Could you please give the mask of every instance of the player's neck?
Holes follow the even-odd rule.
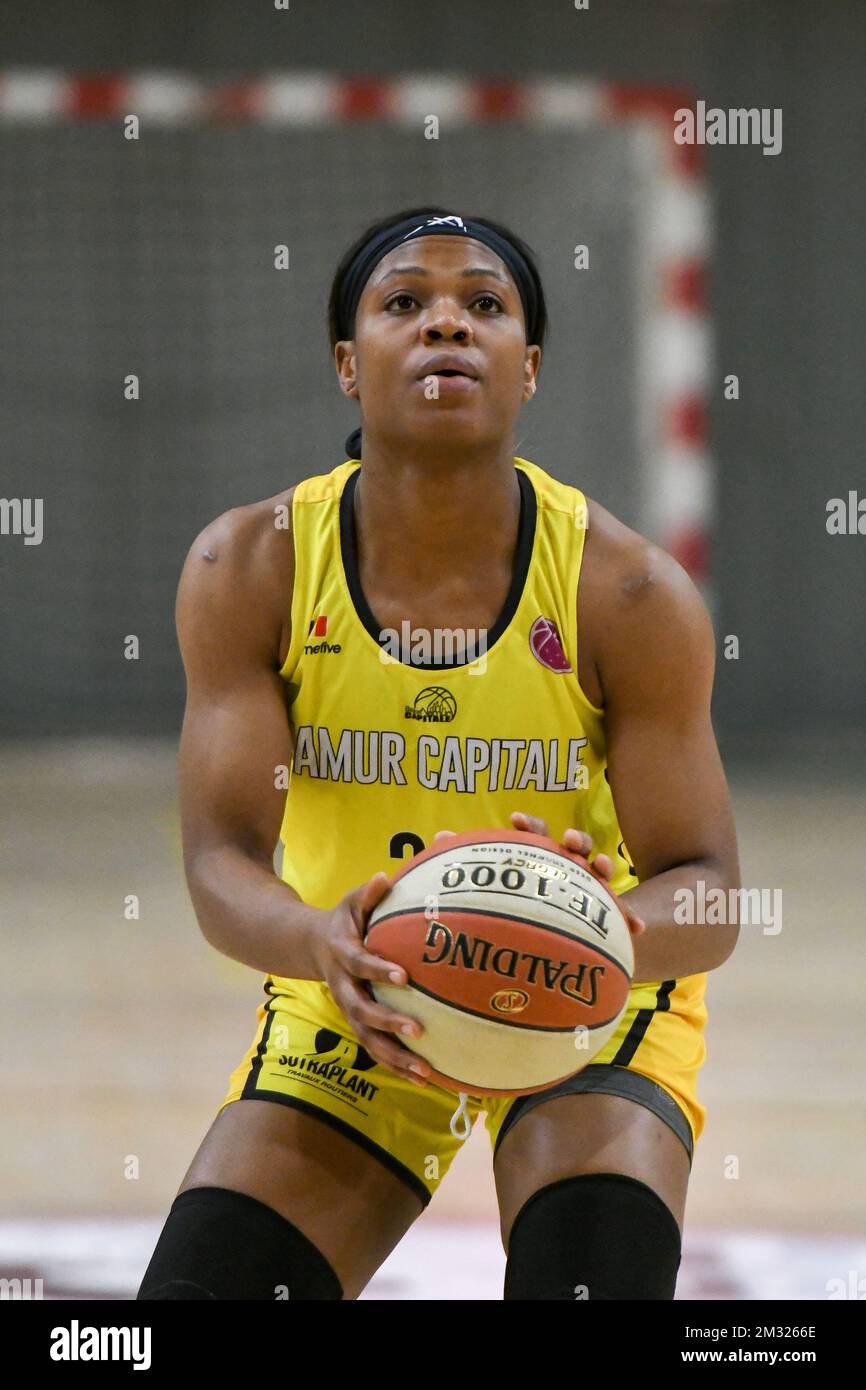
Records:
[[[520,493],[512,449],[507,444],[478,449],[464,457],[452,452],[443,460],[393,453],[365,440],[363,465],[355,493],[355,522],[359,547],[371,572],[399,581],[440,580],[446,572],[469,575],[483,572],[514,553],[520,512]]]

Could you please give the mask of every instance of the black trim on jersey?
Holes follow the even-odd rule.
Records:
[[[529,569],[535,539],[537,512],[537,500],[533,483],[523,468],[516,468],[521,495],[515,563],[512,580],[504,606],[487,635],[486,652],[490,650],[509,625],[515,614],[523,593]],[[358,618],[379,646],[385,646],[380,640],[382,628],[369,607],[360,582],[354,518],[354,492],[361,469],[357,468],[348,476],[340,498],[339,525],[342,560],[350,594]],[[437,663],[401,662],[407,669],[425,671],[451,669],[470,664],[471,660]]]
[[[654,1008],[645,1008],[638,1011],[632,1024],[615,1057],[611,1059],[611,1065],[628,1066],[632,1060],[640,1044],[655,1013],[670,1010],[670,995],[678,982],[674,979],[661,982]]]

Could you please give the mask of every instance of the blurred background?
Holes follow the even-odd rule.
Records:
[[[719,641],[714,719],[734,798],[745,886],[783,890],[783,930],[743,927],[735,956],[708,980],[708,1059],[698,1086],[709,1117],[695,1156],[678,1297],[828,1298],[830,1282],[866,1268],[862,1159],[866,1125],[863,896],[866,762],[866,536],[855,529],[863,472],[864,179],[863,7],[845,0],[614,0],[579,10],[565,0],[378,3],[294,0],[286,11],[250,0],[5,3],[0,44],[0,527],[0,729],[3,1107],[9,1121],[0,1162],[0,1275],[44,1277],[45,1297],[132,1297],[169,1204],[253,1031],[261,978],[215,953],[200,937],[183,880],[173,772],[184,693],[172,611],[181,563],[194,536],[216,514],[337,466],[357,415],[338,390],[325,326],[328,287],[343,249],[374,218],[427,201],[506,222],[537,251],[552,321],[536,398],[520,417],[517,450],[675,552],[707,593]],[[433,1203],[365,1292],[371,1298],[500,1297],[503,1265],[484,1129],[469,1140]],[[673,112],[696,104],[780,112],[781,151],[754,144],[677,147]],[[827,531],[829,501],[841,497],[855,522],[846,535]]]

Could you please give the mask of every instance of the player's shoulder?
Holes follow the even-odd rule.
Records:
[[[704,604],[700,592],[685,569],[671,554],[642,534],[628,526],[594,499],[587,497],[587,529],[581,581],[609,611],[623,612],[651,606],[675,610],[703,610]]]
[[[294,580],[294,553],[291,528],[294,487],[289,487],[270,497],[230,508],[216,516],[199,531],[188,550],[179,581],[176,605],[176,621],[184,639],[202,629],[229,633],[240,644],[277,642],[290,607]]]
[[[188,561],[198,558],[212,565],[218,565],[236,574],[251,573],[260,568],[269,569],[275,565],[281,568],[291,564],[293,555],[292,534],[292,505],[296,484],[272,496],[252,503],[235,506],[219,514],[202,528],[189,547]]]
[[[587,529],[578,598],[579,625],[583,633],[584,648],[596,669],[604,699],[597,702],[610,705],[623,691],[649,701],[657,692],[674,690],[686,671],[694,688],[702,680],[712,681],[715,643],[712,623],[702,595],[684,568],[670,553],[624,523],[599,504],[587,499]]]
[[[216,516],[199,531],[189,548],[178,585],[176,604],[176,625],[185,662],[193,663],[202,651],[211,667],[222,669],[253,658],[276,665],[290,610],[295,575],[291,525],[294,487],[288,487],[270,497],[230,508]]]

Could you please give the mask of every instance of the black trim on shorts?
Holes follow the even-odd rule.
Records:
[[[536,535],[537,501],[534,485],[525,470],[515,465],[520,489],[520,510],[513,576],[504,606],[487,635],[485,649],[489,651],[509,625],[520,603],[529,570]],[[360,468],[351,473],[344,484],[339,504],[339,528],[342,562],[351,598],[360,621],[376,642],[381,645],[382,626],[373,615],[361,586],[355,529],[353,499]],[[414,661],[401,663],[411,670],[427,671],[452,669],[472,663],[468,661],[443,662],[426,664]]]
[[[433,1195],[414,1173],[386,1150],[345,1122],[340,1120],[325,1109],[299,1098],[284,1095],[276,1091],[256,1090],[256,1082],[260,1073],[275,1013],[268,1004],[265,1026],[247,1075],[239,1099],[267,1100],[289,1105],[322,1120],[355,1142],[405,1182],[426,1207]],[[264,988],[270,999],[278,997],[271,992],[272,979],[269,975]]]
[[[255,1055],[252,1060],[239,1099],[267,1100],[288,1105],[322,1120],[336,1130],[352,1140],[405,1182],[426,1207],[433,1195],[414,1173],[386,1150],[345,1122],[332,1115],[329,1111],[302,1099],[267,1090],[256,1090],[256,1082],[260,1073],[275,1013],[268,1004],[266,1021]],[[270,999],[278,997],[271,992],[272,977],[268,976],[264,987]]]
[[[642,1105],[668,1124],[686,1148],[691,1166],[693,1155],[693,1140],[690,1124],[682,1108],[662,1086],[644,1074],[613,1063],[601,1064],[589,1064],[573,1076],[543,1091],[519,1097],[508,1112],[498,1134],[493,1154],[494,1162],[502,1140],[519,1118],[548,1099],[571,1094],[598,1093],[620,1096]]]
[[[391,1154],[352,1126],[341,1120],[329,1111],[300,1098],[273,1091],[263,1091],[253,1092],[248,1090],[249,1078],[239,1099],[264,1100],[286,1105],[320,1120],[353,1141],[366,1152],[378,1160],[396,1176],[404,1182],[426,1207],[433,1195],[414,1173]]]
[[[638,1011],[627,1034],[615,1056],[611,1060],[611,1064],[623,1067],[630,1065],[655,1013],[670,1010],[670,995],[676,986],[676,979],[670,979],[661,983],[657,992],[656,1003],[652,1008],[645,1008]]]
[[[267,1050],[267,1046],[274,1017],[274,1013],[268,1004],[265,1025],[254,1056],[251,1061],[249,1069],[239,1098],[256,1098],[255,1084],[261,1070],[262,1062]],[[266,981],[265,990],[269,993]]]

